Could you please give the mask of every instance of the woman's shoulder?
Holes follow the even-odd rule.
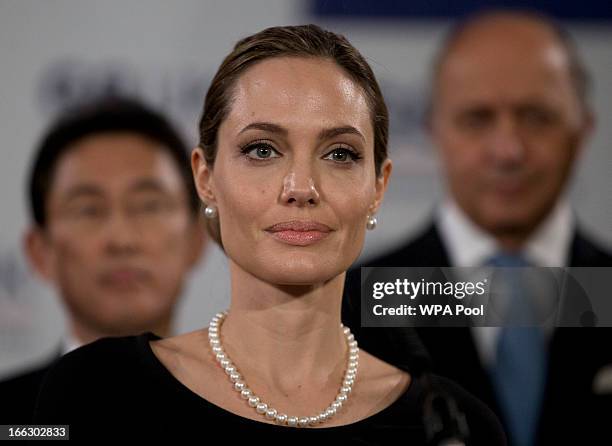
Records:
[[[373,414],[364,419],[367,425],[396,426],[400,429],[412,428],[421,430],[424,426],[427,435],[429,429],[431,436],[436,425],[448,431],[450,429],[468,434],[470,440],[467,444],[482,445],[506,445],[506,440],[502,426],[495,414],[483,403],[452,380],[440,376],[427,373],[415,375],[410,374],[364,352],[365,359],[370,362],[369,373],[362,378],[368,383],[370,400],[378,403],[374,406]]]
[[[357,380],[360,391],[355,395],[361,398],[358,405],[368,412],[361,414],[361,417],[365,418],[381,411],[404,397],[411,385],[412,378],[410,374],[390,364],[361,349],[360,353],[359,364],[360,370],[357,376]]]
[[[207,381],[213,378],[218,371],[218,366],[212,355],[209,354],[208,343],[207,330],[198,330],[162,339],[153,340],[149,344],[149,350],[157,363],[162,367],[174,378],[189,388],[193,389],[198,387],[197,383],[193,381],[194,375],[194,371],[197,371],[197,381]]]
[[[468,444],[481,445],[506,445],[507,441],[505,433],[499,420],[492,410],[481,401],[455,382],[442,376],[426,374],[420,380],[420,398],[423,412],[424,420],[432,425],[439,424],[442,420],[446,420],[447,428],[457,431],[464,431],[468,436],[469,440]]]
[[[145,352],[143,348],[151,339],[159,339],[156,335],[145,333],[138,336],[114,337],[100,339],[68,353],[61,358],[52,366],[43,379],[39,393],[36,408],[36,418],[40,421],[45,421],[70,412],[72,416],[79,416],[78,410],[88,401],[106,401],[123,393],[127,389],[133,389],[142,378],[142,371]]]
[[[86,371],[95,375],[101,372],[107,372],[120,369],[124,372],[126,368],[137,364],[137,360],[143,353],[143,345],[150,340],[155,340],[160,338],[151,333],[144,333],[137,336],[111,337],[102,338],[73,350],[60,358],[54,365],[51,370],[49,375],[63,373],[68,373],[72,371],[81,373]]]

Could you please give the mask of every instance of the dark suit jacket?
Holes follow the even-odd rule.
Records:
[[[34,410],[39,391],[44,377],[54,363],[60,358],[59,349],[52,359],[48,360],[29,370],[7,379],[0,382],[0,424],[31,424],[33,421]]]
[[[612,362],[612,328],[559,328],[553,331],[549,348],[549,371],[539,429],[539,444],[612,444],[612,395],[595,395],[592,390],[593,379],[598,370]],[[360,328],[360,271],[358,267],[348,272],[343,303],[343,321],[352,329],[363,349],[413,373],[431,366],[434,372],[452,379],[489,405],[503,421],[488,373],[483,367],[469,327],[427,328]],[[451,267],[447,252],[435,226],[431,224],[419,237],[394,251],[359,266],[432,266]],[[572,239],[569,266],[612,266],[612,255],[599,248],[577,232]]]

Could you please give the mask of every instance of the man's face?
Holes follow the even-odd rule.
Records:
[[[37,230],[44,252],[43,272],[55,285],[73,316],[90,329],[108,334],[131,334],[150,329],[169,317],[180,293],[185,276],[199,254],[197,221],[190,212],[186,190],[175,161],[154,142],[138,135],[127,133],[109,133],[90,136],[76,142],[57,164],[47,202],[47,227]]]
[[[439,149],[451,194],[458,204],[475,223],[493,235],[531,232],[551,210],[566,184],[577,153],[590,125],[570,78],[567,56],[546,28],[530,22],[502,19],[494,23],[476,25],[455,43],[441,66],[437,79],[431,122],[432,137]]]

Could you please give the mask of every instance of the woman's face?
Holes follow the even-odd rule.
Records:
[[[205,203],[217,206],[224,249],[231,260],[248,273],[268,282],[278,284],[312,284],[326,281],[347,270],[362,249],[367,217],[376,211],[384,193],[391,168],[390,161],[386,162],[380,178],[376,178],[374,162],[374,138],[370,112],[363,91],[334,62],[325,59],[283,57],[265,60],[251,67],[237,80],[229,114],[218,130],[218,155],[212,170],[206,166],[201,149],[194,149],[192,161],[198,192]]]

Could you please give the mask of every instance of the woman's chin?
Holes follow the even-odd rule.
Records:
[[[269,283],[281,285],[294,286],[303,286],[321,284],[330,281],[346,270],[339,267],[328,266],[323,262],[308,262],[300,261],[295,260],[281,264],[271,265],[266,265],[260,272],[259,277]]]
[[[312,252],[302,251],[298,253],[292,252],[284,252],[277,250],[267,250],[261,249],[257,258],[233,258],[234,262],[250,274],[267,283],[278,285],[294,285],[299,286],[324,284],[335,278],[346,271],[354,261],[354,253],[343,253],[327,250],[319,252]]]

